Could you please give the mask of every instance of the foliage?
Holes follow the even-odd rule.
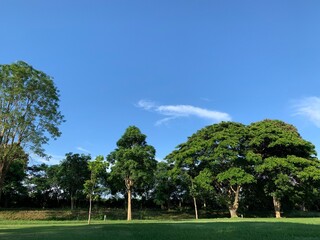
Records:
[[[107,159],[111,165],[110,178],[115,182],[125,182],[124,186],[126,190],[128,197],[128,220],[131,220],[130,212],[131,210],[131,198],[132,190],[137,189],[142,189],[152,180],[154,176],[154,172],[156,168],[155,151],[154,147],[147,144],[146,139],[146,135],[142,134],[138,128],[134,126],[129,126],[126,130],[123,136],[118,140],[116,149],[108,155]],[[120,191],[123,189],[118,188],[117,190]]]
[[[22,147],[14,143],[13,146],[8,146],[12,149],[7,154],[5,158],[10,160],[10,165],[9,162],[4,162],[0,163],[0,202],[3,193],[5,197],[5,205],[9,204],[8,203],[9,199],[15,195],[18,195],[25,191],[22,183],[26,175],[25,173],[26,167],[28,163],[29,157],[25,152]],[[5,154],[1,150],[4,146],[0,146],[0,157],[1,159],[1,154]]]
[[[25,184],[28,190],[29,197],[33,200],[33,205],[37,206],[38,205],[44,208],[48,207],[49,203],[53,200],[59,201],[62,197],[62,191],[59,185],[58,180],[59,169],[59,165],[52,165],[50,166],[46,164],[42,163],[43,164],[30,166],[27,169],[27,177],[25,181]]]
[[[194,197],[204,191],[213,191],[209,184],[214,184],[216,194],[219,194],[219,199],[227,205],[230,211],[234,211],[235,216],[237,211],[240,191],[243,185],[251,183],[255,181],[250,171],[250,167],[251,163],[247,161],[246,155],[247,151],[246,144],[247,138],[245,126],[239,123],[229,122],[224,122],[211,125],[200,130],[188,138],[187,142],[179,145],[177,149],[167,156],[168,161],[174,165],[176,173],[181,176],[187,174],[189,181],[190,192]]]
[[[275,208],[276,216],[280,217],[281,200],[285,196],[290,196],[293,198],[302,193],[304,184],[308,175],[314,180],[318,180],[314,173],[319,173],[319,162],[315,157],[316,154],[314,145],[302,138],[295,127],[291,125],[278,120],[265,120],[251,124],[249,128],[250,134],[250,140],[249,145],[252,151],[252,157],[256,159],[257,163],[255,169],[264,186],[265,193],[273,197]]]
[[[238,211],[245,215],[256,216],[271,216],[272,207],[280,214],[280,210],[287,212],[294,210],[313,211],[320,208],[320,167],[313,144],[303,139],[294,126],[278,120],[265,120],[246,126],[240,123],[226,122],[211,125],[199,130],[167,156],[166,161],[156,162],[154,158],[155,152],[154,148],[146,143],[146,136],[136,127],[129,127],[119,141],[115,150],[109,154],[106,163],[101,156],[92,162],[90,156],[70,153],[66,154],[66,158],[60,164],[49,166],[45,164],[26,167],[28,156],[22,147],[16,144],[10,147],[15,150],[7,154],[13,161],[9,168],[2,192],[4,197],[0,204],[6,207],[35,207],[48,208],[66,206],[71,198],[72,209],[76,202],[78,207],[87,205],[85,195],[95,201],[95,209],[103,204],[112,208],[120,208],[128,202],[128,213],[131,205],[140,209],[160,207],[169,211],[191,211],[191,206],[204,217],[211,216],[208,211],[219,212],[225,216],[227,208],[232,216],[236,216]],[[133,215],[141,219],[146,215],[142,211]],[[106,188],[112,190],[111,195],[103,193]],[[106,167],[108,161],[108,171],[100,170]]]
[[[155,172],[155,183],[153,195],[154,202],[162,208],[166,208],[165,207],[169,210],[170,208],[171,200],[177,197],[179,190],[178,190],[180,185],[178,181],[174,181],[176,180],[171,176],[170,171],[170,167],[167,162],[160,161],[162,162],[158,162],[156,171]]]
[[[101,184],[101,178],[105,178],[106,176],[106,170],[108,166],[108,163],[104,161],[104,157],[102,156],[97,156],[95,160],[88,163],[88,167],[90,171],[90,179],[86,180],[84,184],[84,191],[89,199],[89,208],[88,219],[88,223],[89,225],[91,220],[92,206],[92,200],[97,200],[103,192],[105,188]]]
[[[64,191],[68,194],[71,200],[71,209],[75,208],[74,207],[74,201],[80,197],[84,196],[84,184],[86,180],[90,178],[90,172],[88,166],[88,164],[91,159],[90,155],[67,153],[65,159],[60,163],[59,180],[59,184]]]
[[[92,200],[97,200],[105,190],[105,187],[102,186],[101,183],[106,176],[106,170],[108,167],[108,163],[104,161],[104,157],[102,156],[97,156],[94,161],[92,161],[88,162],[88,166],[90,173],[90,179],[86,180],[84,186],[84,190],[87,195],[92,197],[94,199]]]
[[[26,170],[28,162],[28,155],[24,153],[24,152],[21,147],[21,149],[20,156],[16,156],[18,157],[13,161],[8,170],[6,176],[2,190],[3,197],[4,203],[4,207],[6,207],[11,203],[16,203],[23,199],[23,197],[27,195],[27,190],[23,183],[24,180],[26,176]]]
[[[9,169],[11,164],[15,159],[14,156],[19,147],[26,147],[38,155],[45,156],[44,150],[41,145],[48,143],[49,137],[56,138],[61,134],[58,127],[63,121],[63,117],[59,110],[59,93],[51,77],[42,72],[35,69],[31,66],[24,62],[20,61],[10,65],[0,65],[0,159],[0,191],[1,193],[6,173]]]

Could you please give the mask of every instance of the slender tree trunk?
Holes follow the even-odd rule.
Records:
[[[280,213],[281,207],[281,203],[279,198],[273,197],[273,201],[275,213],[275,217],[277,218],[281,218],[281,211]]]
[[[92,196],[90,193],[89,200],[89,204],[88,219],[88,224],[90,224],[91,220],[92,206]]]
[[[198,215],[197,202],[195,197],[193,197],[194,206],[195,212],[195,219],[198,220]]]
[[[131,190],[131,189],[130,187],[127,191],[128,199],[127,214],[127,220],[130,221],[132,220],[132,216],[131,203],[131,193],[132,195]]]
[[[234,194],[234,199],[233,203],[228,206],[230,214],[231,219],[232,218],[234,218],[238,217],[237,212],[239,205],[239,201],[240,185],[239,187],[238,185],[236,190],[231,190],[233,191],[235,195]]]
[[[70,197],[71,201],[71,209],[73,212],[74,208],[74,198],[72,194],[71,195]]]

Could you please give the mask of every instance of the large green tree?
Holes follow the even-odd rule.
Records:
[[[59,126],[63,121],[63,117],[59,110],[59,92],[50,76],[36,69],[24,62],[20,61],[9,65],[0,65],[0,160],[0,193],[2,190],[6,174],[11,164],[16,159],[12,157],[18,149],[14,146],[19,146],[32,151],[36,154],[41,156],[45,156],[44,150],[42,146],[49,142],[49,137],[56,138],[60,136]]]
[[[125,188],[127,196],[127,220],[132,220],[131,201],[133,190],[138,189],[142,189],[146,185],[153,179],[157,164],[155,157],[155,150],[153,146],[147,144],[146,139],[146,135],[142,134],[138,127],[133,126],[129,126],[126,130],[122,137],[118,140],[117,144],[117,148],[107,156],[107,159],[111,165],[111,169],[110,176],[113,182],[124,182],[124,185],[122,184]],[[120,191],[122,189],[117,189]]]
[[[251,157],[256,159],[256,168],[257,176],[263,184],[265,193],[272,197],[274,206],[275,214],[277,218],[281,217],[281,201],[284,196],[291,196],[292,199],[297,194],[299,194],[299,189],[303,186],[303,182],[307,179],[316,179],[313,173],[318,171],[319,162],[316,158],[316,152],[313,144],[303,139],[296,128],[292,125],[279,120],[265,120],[253,123],[249,127],[250,137],[249,146],[252,152]]]
[[[231,217],[237,217],[237,212],[239,205],[239,200],[241,191],[244,186],[255,181],[250,166],[253,164],[247,160],[247,149],[246,145],[247,137],[247,132],[246,128],[243,124],[232,122],[223,122],[208,126],[200,130],[188,138],[187,142],[179,145],[177,150],[168,155],[167,159],[175,164],[176,168],[180,169],[180,172],[188,175],[189,180],[190,192],[196,204],[195,198],[198,194],[204,191],[212,191],[208,185],[212,183],[215,189],[215,193],[219,196],[220,201],[228,207]]]
[[[86,180],[90,178],[90,171],[88,167],[88,164],[91,159],[91,155],[67,153],[65,159],[60,163],[59,176],[59,183],[61,187],[68,195],[70,199],[71,206],[71,210],[73,210],[75,206],[75,201],[84,195],[84,184]]]

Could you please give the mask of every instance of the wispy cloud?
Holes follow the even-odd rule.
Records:
[[[82,152],[84,152],[89,154],[92,152],[82,147],[77,147],[77,151],[78,150]]]
[[[320,127],[320,98],[318,97],[308,97],[298,100],[294,105],[295,116],[296,115],[300,115],[305,117],[312,122],[318,127]]]
[[[190,105],[158,105],[152,101],[140,100],[137,105],[139,107],[145,110],[156,112],[162,115],[166,116],[166,117],[156,122],[156,125],[160,125],[176,118],[185,117],[195,116],[196,117],[210,120],[212,122],[229,121],[231,120],[231,116],[227,113],[216,111],[206,109],[197,107]]]

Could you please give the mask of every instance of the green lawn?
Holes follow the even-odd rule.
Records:
[[[83,221],[30,221],[0,221],[0,240],[12,239],[17,240],[34,240],[38,239],[51,240],[69,240],[110,239],[115,240],[119,239],[134,240],[156,240],[158,239],[171,240],[183,239],[181,240],[196,239],[220,239],[237,240],[241,239],[248,240],[281,240],[311,240],[320,239],[320,218],[303,218],[299,219],[235,219],[237,220],[224,219],[189,221],[133,221],[129,223],[125,221],[94,221],[92,225],[88,225]]]

